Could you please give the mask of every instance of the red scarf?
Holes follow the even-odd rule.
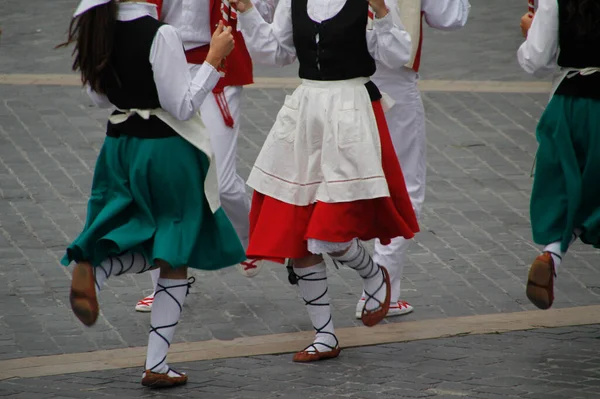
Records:
[[[228,86],[243,86],[253,83],[253,74],[252,61],[244,41],[242,34],[237,29],[237,13],[235,9],[229,5],[228,0],[210,0],[211,18],[210,16],[211,34],[213,34],[219,21],[222,21],[225,26],[231,26],[235,42],[235,48],[224,61],[220,70],[224,75],[213,90],[215,98],[223,117],[225,124],[230,128],[234,126],[234,121],[229,109],[224,92],[224,88]],[[188,62],[194,64],[201,64],[205,61],[209,48],[209,44],[186,51],[186,57]],[[156,4],[158,9],[159,19],[162,7],[163,0],[149,0],[149,2]]]

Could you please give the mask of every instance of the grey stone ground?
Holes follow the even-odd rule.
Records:
[[[292,363],[289,355],[275,356],[263,356],[181,364],[177,369],[189,373],[190,383],[185,387],[167,391],[152,391],[142,388],[139,384],[142,369],[110,371],[0,382],[0,397],[31,399],[81,398],[99,399],[111,396],[117,398],[192,398],[215,399],[237,398],[334,399],[350,398],[363,399],[427,398],[436,399],[597,399],[600,388],[600,325],[481,336],[462,337],[368,347],[343,351],[338,359],[317,364],[304,365]]]
[[[94,162],[102,142],[106,113],[93,108],[77,88],[0,85],[0,276],[6,283],[0,285],[0,359],[145,345],[150,316],[134,313],[133,304],[151,289],[147,275],[110,280],[101,300],[103,314],[94,329],[84,329],[72,316],[68,307],[68,270],[57,265],[66,244],[78,234],[82,226]],[[532,310],[523,294],[527,266],[537,250],[531,242],[528,220],[529,173],[536,145],[533,131],[546,101],[547,95],[451,93],[428,93],[424,95],[428,124],[429,147],[428,188],[420,234],[410,251],[410,262],[405,269],[404,297],[416,307],[416,313],[395,321]],[[321,397],[305,385],[313,376],[327,386],[344,381],[343,391],[326,391],[338,398],[353,392],[360,397],[375,397],[381,384],[360,388],[348,381],[361,381],[360,364],[378,366],[367,375],[392,380],[389,395],[397,388],[410,388],[415,395],[476,397],[531,397],[548,387],[579,391],[556,393],[556,398],[590,397],[598,383],[597,327],[382,346],[346,351],[339,361],[307,367],[292,365],[287,356],[200,363],[185,366],[196,376],[191,388],[206,397],[228,397],[227,387],[236,390],[231,397]],[[250,281],[233,270],[209,274],[198,273],[177,334],[177,342],[259,335],[311,329],[303,309],[281,266],[272,266]],[[525,8],[524,0],[474,0],[471,23],[461,32],[427,32],[423,79],[529,80],[516,66],[515,51],[521,41],[517,24]],[[69,73],[69,52],[50,49],[61,40],[76,0],[0,0],[0,73]],[[147,393],[137,389],[137,370],[72,377],[61,377],[1,383],[0,396],[15,393],[27,398],[43,397],[43,387],[75,381],[55,397],[94,397],[102,393],[118,394],[91,380],[118,381],[114,388],[133,389],[122,394],[140,397]],[[286,92],[285,90],[246,90],[243,105],[243,130],[239,143],[239,172],[246,177]],[[600,287],[597,251],[576,245],[560,271],[556,307],[567,307],[599,303]],[[352,317],[360,283],[351,271],[331,269],[331,291],[337,327],[359,325]],[[507,377],[515,374],[534,378],[538,369],[546,378],[526,385],[526,396]],[[295,66],[282,69],[260,68],[258,76],[294,76]],[[287,393],[289,373],[301,391]],[[560,376],[553,371],[553,359],[561,359]],[[546,354],[542,342],[548,342],[552,350]],[[476,395],[476,389],[492,389]]]

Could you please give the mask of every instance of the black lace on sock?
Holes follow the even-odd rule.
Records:
[[[315,345],[322,345],[328,348],[328,349],[333,350],[337,348],[339,344],[336,336],[332,333],[327,331],[323,331],[332,321],[332,317],[330,314],[330,317],[324,325],[320,327],[313,326],[313,327],[317,334],[327,334],[333,336],[336,342],[335,346],[332,346],[325,343],[317,342],[310,345],[303,350],[306,351],[311,348],[316,352],[319,352]],[[303,296],[303,300],[306,306],[329,306],[329,303],[314,303],[321,299],[326,295],[328,291],[328,286],[322,294],[317,297],[310,300],[306,300]],[[298,275],[294,273],[297,277],[298,281],[322,281],[327,280],[327,277],[315,278],[314,275],[318,273],[313,272],[302,276]]]
[[[182,309],[182,305],[169,291],[169,289],[176,288],[184,287],[188,287],[189,282],[185,282],[187,283],[166,287],[158,283],[157,285],[157,289],[155,296],[160,292],[164,292],[172,298],[179,307],[181,313]],[[169,325],[157,326],[151,326],[150,334],[154,333],[157,335],[167,343],[169,348],[171,344],[167,338],[159,332],[159,330],[167,328],[175,327],[178,323],[178,321]],[[165,355],[162,360],[148,370],[153,371],[161,365],[166,361],[167,355]]]
[[[188,278],[187,289],[186,294],[186,298],[189,295],[190,291],[190,290],[192,286],[196,281],[195,277],[192,276]]]
[[[310,352],[311,350],[317,353],[321,352],[317,349],[317,345],[321,345],[327,348],[331,351],[335,350],[339,346],[339,342],[335,334],[327,331],[323,331],[332,321],[332,316],[330,315],[329,319],[324,325],[319,328],[313,326],[316,334],[327,334],[333,337],[336,345],[332,346],[326,343],[320,342],[315,342],[307,346],[304,350],[306,352]],[[316,305],[309,305],[312,306],[318,306]]]
[[[369,300],[373,300],[377,302],[379,307],[383,307],[385,304],[374,296],[382,289],[385,289],[386,283],[385,278],[385,274],[380,266],[376,264],[359,241],[357,239],[358,252],[355,257],[349,260],[340,261],[342,264],[347,263],[355,262],[359,257],[361,258],[359,264],[364,264],[365,258],[369,257],[369,261],[362,267],[354,268],[353,269],[360,273],[360,272],[369,268],[367,274],[363,279],[370,279],[374,277],[379,273],[383,274],[381,283],[377,289],[372,293],[368,292],[364,287],[365,299],[365,307],[366,309],[366,304]]]
[[[329,306],[329,303],[323,304],[315,304],[314,302],[319,300],[323,298],[327,293],[328,291],[328,286],[323,293],[319,296],[313,299],[308,301],[304,298],[303,299],[305,303],[306,306]],[[313,276],[318,273],[314,272],[313,272],[307,274],[303,276],[297,275],[298,281],[302,280],[303,281],[322,281],[327,280],[327,277],[317,278],[310,278]]]

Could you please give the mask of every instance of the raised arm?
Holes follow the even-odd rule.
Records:
[[[150,60],[153,70],[154,79],[157,89],[161,107],[179,120],[186,120],[192,117],[220,79],[220,74],[213,65],[218,65],[224,55],[232,50],[226,48],[225,37],[218,43],[214,43],[217,35],[230,36],[230,28],[224,33],[221,25],[221,32],[215,33],[207,59],[198,70],[195,76],[191,76],[185,56],[182,42],[175,28],[165,24],[159,30],[155,38],[151,49]],[[231,49],[234,47],[231,37]]]
[[[272,23],[270,24],[265,21],[257,9],[250,0],[231,0],[231,3],[237,5],[239,27],[244,37],[247,48],[255,63],[268,65],[285,66],[294,62],[296,58],[296,54],[293,42],[293,32],[291,14],[291,0],[280,0],[276,7]]]
[[[518,60],[520,65],[526,72],[538,77],[543,77],[548,75],[556,68],[556,64],[559,48],[558,42],[559,28],[559,14],[557,0],[539,0],[539,4],[532,23],[531,27],[528,32],[526,41],[521,45],[518,51]]]
[[[405,31],[399,15],[396,0],[372,0],[371,4],[375,12],[375,16],[372,30],[367,30],[366,32],[369,51],[372,57],[386,67],[394,69],[400,68],[410,60],[411,52],[411,39],[409,33]]]
[[[462,28],[466,24],[471,6],[469,0],[422,0],[422,10],[424,13],[427,24],[434,28],[442,30],[454,30]]]
[[[257,10],[261,15],[266,22],[271,23],[273,22],[274,13],[278,3],[278,0],[254,0],[253,3]]]

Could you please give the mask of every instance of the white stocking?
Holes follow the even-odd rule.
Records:
[[[133,253],[129,253],[106,259],[98,266],[94,268],[94,273],[96,285],[96,291],[99,292],[102,288],[106,280],[112,276],[119,276],[125,274],[142,273],[147,271],[152,267],[141,254]]]
[[[548,245],[544,248],[543,252],[547,252],[551,255],[554,265],[555,273],[557,273],[557,270],[561,263],[565,253],[561,251],[561,241],[557,241]],[[573,244],[582,233],[581,229],[575,229],[572,235],[571,240],[569,244],[569,248]]]
[[[157,289],[157,286],[160,275],[160,269],[156,268],[158,269],[152,270],[149,272],[152,282],[153,291],[150,297],[154,297],[155,293]]]
[[[364,286],[364,290],[366,297],[365,308],[368,310],[374,310],[380,307],[386,298],[386,293],[384,275],[382,270],[373,260],[369,254],[359,242],[358,240],[353,240],[348,249],[343,255],[337,256],[330,255],[333,260],[341,263],[357,271],[359,275],[363,278]]]
[[[315,353],[315,351],[326,352],[333,350],[338,346],[338,341],[335,335],[329,301],[326,268],[325,262],[322,262],[317,265],[305,268],[294,268],[294,272],[298,277],[298,285],[314,328],[316,332],[314,343],[305,349],[308,353]]]
[[[149,336],[145,369],[157,373],[168,373],[171,371],[166,361],[168,350],[173,338],[176,326],[178,324],[188,288],[188,283],[187,279],[177,279],[179,280],[159,278],[151,313],[151,328]]]

